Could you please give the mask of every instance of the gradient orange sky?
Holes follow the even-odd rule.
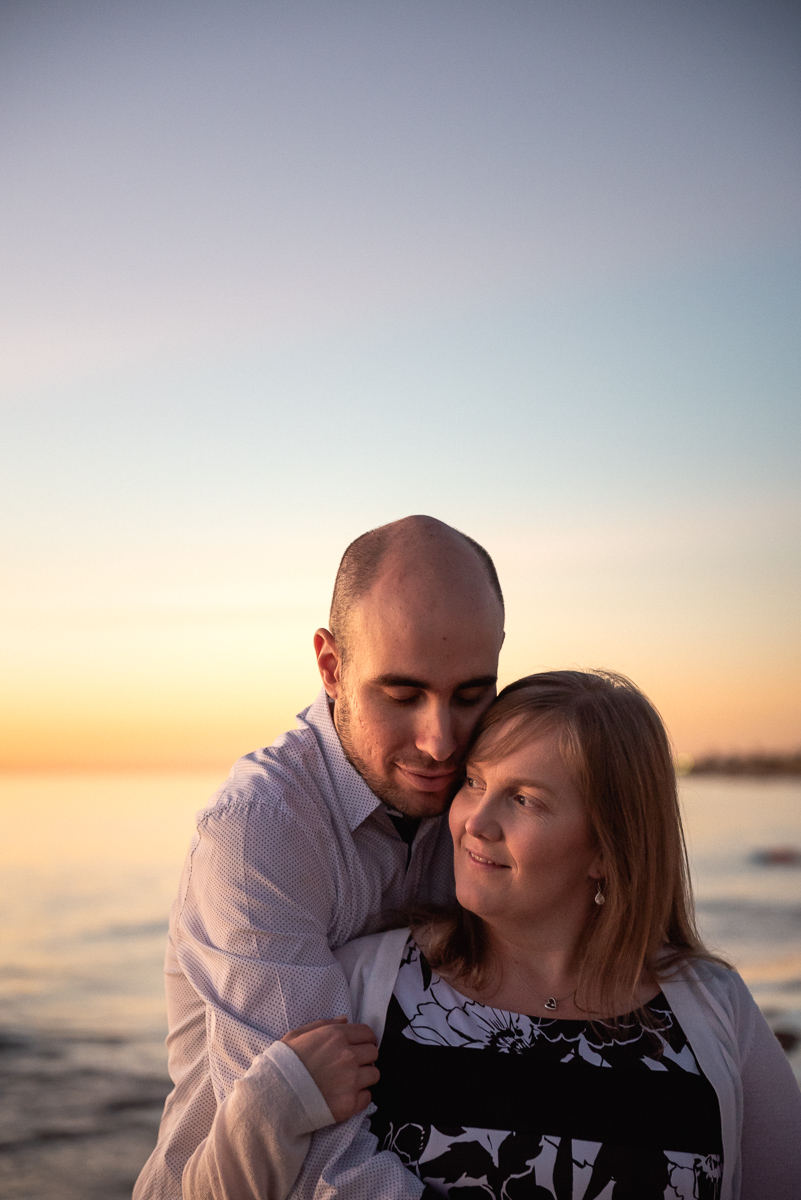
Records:
[[[318,624],[326,624],[330,587],[340,548],[358,529],[345,527],[337,540],[334,530],[311,531],[304,543],[272,541],[267,561],[249,558],[247,546],[235,543],[201,552],[137,557],[130,553],[62,565],[60,594],[48,595],[32,580],[8,626],[11,633],[3,693],[4,767],[225,767],[241,753],[272,740],[314,696],[319,686],[310,638]],[[491,519],[461,524],[493,551],[507,596],[508,634],[501,661],[502,683],[532,670],[558,666],[609,666],[627,673],[643,686],[661,709],[680,751],[794,746],[798,743],[799,681],[799,630],[791,604],[781,605],[781,571],[751,577],[741,543],[720,524],[718,561],[707,562],[708,548],[691,533],[642,527],[640,541],[595,523],[592,533],[572,540],[568,530],[551,542],[493,529]],[[377,509],[376,522],[398,515]],[[458,511],[439,514],[458,522]]]
[[[414,511],[431,512],[482,541],[496,560],[509,605],[501,682],[542,667],[615,667],[641,683],[664,714],[679,751],[789,749],[801,745],[801,405],[801,152],[797,135],[799,19],[791,5],[519,3],[458,0],[429,5],[143,1],[54,5],[32,0],[0,11],[4,229],[0,411],[0,531],[5,582],[0,602],[0,768],[26,769],[163,767],[217,769],[282,731],[319,688],[310,637],[326,620],[335,568],[345,544],[366,529]]]

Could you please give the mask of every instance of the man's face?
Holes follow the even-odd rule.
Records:
[[[443,812],[459,786],[466,747],[476,723],[495,697],[498,656],[503,635],[499,609],[491,600],[477,605],[459,598],[454,606],[433,603],[414,611],[379,588],[362,600],[351,618],[345,663],[339,660],[337,680],[326,689],[334,696],[334,720],[345,754],[380,800],[412,817],[432,816]]]

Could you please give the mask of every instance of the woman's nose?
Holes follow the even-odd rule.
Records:
[[[485,840],[493,841],[498,840],[502,837],[502,830],[496,814],[494,805],[491,799],[485,796],[470,813],[465,822],[465,830],[468,835]]]

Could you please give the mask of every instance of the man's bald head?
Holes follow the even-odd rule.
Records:
[[[323,683],[333,704],[333,720],[345,754],[376,796],[395,809],[415,818],[441,814],[459,784],[461,767],[474,727],[495,696],[499,652],[503,641],[503,598],[490,555],[471,539],[432,517],[412,516],[364,534],[347,549],[338,573],[331,613],[331,630],[317,629],[314,646]]]
[[[433,601],[435,593],[460,593],[466,600],[471,594],[480,601],[490,595],[497,604],[502,629],[504,613],[503,595],[494,563],[486,550],[472,538],[434,518],[422,515],[413,515],[377,528],[362,535],[349,545],[342,558],[336,577],[330,613],[330,627],[342,655],[346,657],[352,616],[355,609],[379,582],[414,592],[424,604],[427,593]]]

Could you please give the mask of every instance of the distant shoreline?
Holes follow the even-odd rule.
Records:
[[[801,776],[801,751],[787,754],[756,753],[743,755],[728,754],[707,755],[694,759],[686,755],[679,756],[677,767],[681,775],[715,775],[764,778]]]

